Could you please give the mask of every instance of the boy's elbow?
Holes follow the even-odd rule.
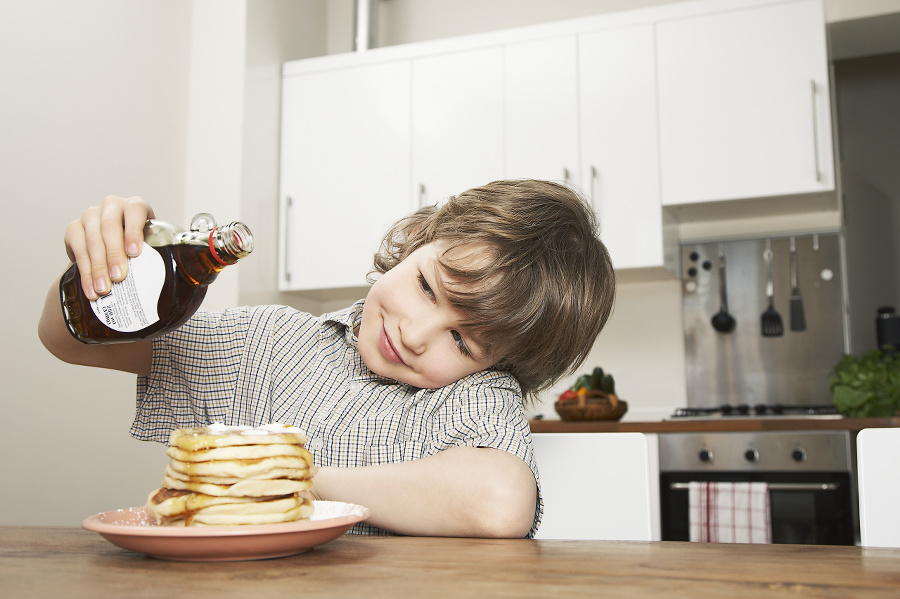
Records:
[[[60,329],[42,320],[38,327],[38,337],[45,349],[55,357],[64,362],[71,364],[80,364],[79,358],[83,356],[86,346],[75,340],[68,331],[67,329]]]
[[[60,345],[57,334],[54,333],[49,325],[43,320],[41,320],[38,326],[38,337],[45,349],[53,355],[61,360],[66,361],[64,352],[59,349]]]
[[[474,524],[479,536],[490,538],[522,538],[528,535],[534,521],[537,491],[535,481],[529,470],[526,477],[520,476],[499,476],[484,486],[482,499],[474,515],[476,520]]]
[[[482,521],[479,526],[482,532],[477,536],[487,538],[523,538],[527,536],[533,524],[534,512],[533,507],[528,514],[521,512],[514,512],[510,510],[498,510],[493,513],[484,514]]]
[[[74,363],[74,358],[84,346],[73,338],[65,324],[59,304],[59,297],[55,287],[50,288],[38,324],[37,331],[38,337],[43,346],[55,357],[65,362]]]

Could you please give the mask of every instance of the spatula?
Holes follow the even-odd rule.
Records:
[[[795,245],[795,239],[792,235],[790,239],[790,263],[791,285],[791,291],[789,307],[790,323],[790,327],[792,331],[805,331],[806,327],[805,314],[803,302],[798,286],[796,246]]]
[[[773,265],[773,253],[771,249],[771,242],[767,239],[764,254],[764,259],[766,263],[767,273],[766,293],[768,300],[768,308],[761,314],[761,328],[762,336],[767,337],[783,336],[784,330],[782,319],[779,313],[774,309],[774,288]]]

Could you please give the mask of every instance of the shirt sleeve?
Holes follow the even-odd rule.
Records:
[[[137,406],[131,434],[138,439],[166,442],[171,430],[176,428],[202,426],[218,421],[227,424],[258,425],[270,417],[273,356],[279,342],[278,332],[298,320],[306,326],[313,317],[284,306],[240,307],[219,312],[198,312],[181,327],[153,341],[153,352],[150,375],[137,379]]]

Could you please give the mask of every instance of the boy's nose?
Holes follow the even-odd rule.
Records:
[[[434,319],[430,319],[419,316],[407,319],[400,327],[401,337],[401,341],[406,348],[418,355],[425,351],[428,345],[429,340],[435,336],[440,324]]]

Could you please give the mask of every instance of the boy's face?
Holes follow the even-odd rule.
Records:
[[[440,242],[428,244],[418,249],[376,281],[366,297],[361,324],[358,333],[358,345],[361,356],[368,368],[377,374],[420,388],[440,388],[471,374],[486,369],[495,362],[459,327],[464,316],[450,305],[444,292],[446,282],[436,260],[442,248]]]

